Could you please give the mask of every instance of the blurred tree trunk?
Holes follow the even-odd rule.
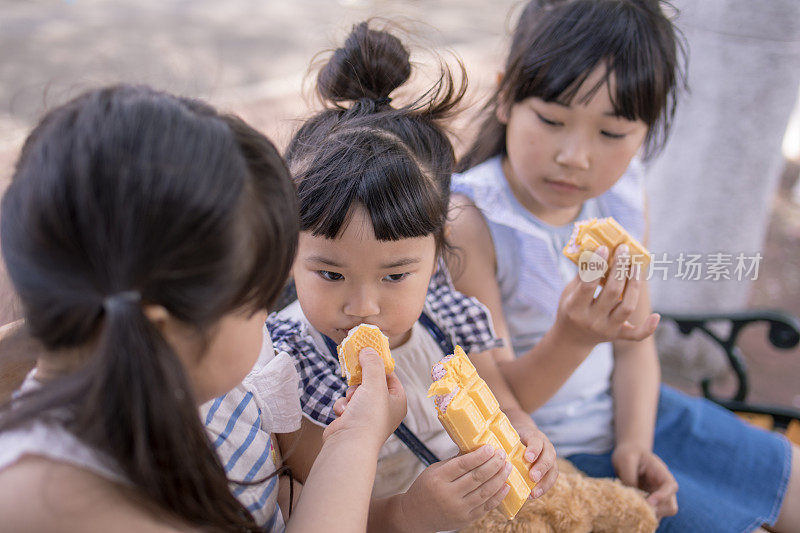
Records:
[[[686,312],[741,309],[747,305],[753,272],[739,280],[734,274],[737,255],[744,254],[749,263],[762,248],[773,198],[782,170],[781,142],[800,82],[800,2],[796,0],[678,0],[673,2],[680,11],[677,23],[687,37],[690,52],[689,71],[690,94],[682,95],[671,138],[664,152],[648,169],[647,187],[651,225],[650,248],[659,260],[665,252],[669,268],[666,281],[657,273],[651,281],[655,309]],[[678,375],[695,380],[700,376],[718,373],[723,366],[705,346],[695,341],[685,341],[668,328],[661,328],[657,338],[666,377]],[[687,271],[679,272],[677,260],[681,254],[700,254],[703,267],[700,280],[684,279]],[[730,259],[728,281],[708,271],[709,265]]]

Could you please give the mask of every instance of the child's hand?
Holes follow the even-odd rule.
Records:
[[[556,460],[556,453],[553,445],[543,432],[542,433],[537,427],[533,426],[519,431],[520,439],[526,447],[525,458],[533,463],[529,473],[531,479],[537,483],[532,492],[533,498],[538,498],[548,491],[555,484],[559,472]]]
[[[633,445],[629,446],[622,444],[617,446],[612,455],[612,462],[619,478],[624,484],[638,488],[648,493],[647,501],[654,509],[658,518],[674,515],[678,510],[676,495],[678,488],[678,484],[664,462],[655,454],[651,450]]]
[[[631,324],[628,319],[637,307],[641,287],[646,281],[642,279],[641,265],[631,265],[630,257],[627,245],[622,244],[616,249],[614,262],[611,266],[605,286],[595,300],[594,295],[599,284],[599,279],[589,282],[583,282],[578,275],[567,285],[561,296],[557,313],[556,324],[572,339],[592,346],[602,342],[621,340],[640,341],[652,335],[656,328],[660,319],[658,314],[653,313],[642,323],[638,325]],[[602,246],[594,252],[606,259],[608,255],[608,247]]]
[[[475,451],[434,464],[424,470],[400,500],[402,507],[402,515],[414,521],[414,527],[420,530],[441,531],[460,529],[481,517],[499,505],[510,489],[505,482],[513,467],[506,460],[506,455],[502,450],[495,451],[491,446],[485,445]]]
[[[323,439],[329,438],[333,435],[342,432],[361,432],[374,435],[382,445],[405,417],[407,405],[404,389],[395,374],[385,375],[384,362],[373,348],[363,348],[359,354],[359,361],[362,367],[362,383],[347,390],[345,397],[337,399],[333,408],[338,418],[324,430]]]

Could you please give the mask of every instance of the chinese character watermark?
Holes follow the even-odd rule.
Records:
[[[640,269],[646,280],[657,279],[664,281],[671,279],[686,281],[734,281],[757,280],[763,256],[759,253],[750,254],[740,253],[736,254],[719,252],[705,254],[681,252],[676,256],[670,258],[667,253],[652,254],[648,265],[644,266],[645,260],[643,256],[630,256],[618,258],[610,275],[620,279],[626,277],[630,278]],[[578,266],[581,280],[589,282],[603,277],[609,269],[608,262],[601,256],[593,252],[585,251],[580,256]]]

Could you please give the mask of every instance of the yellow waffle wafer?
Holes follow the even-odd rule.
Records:
[[[649,252],[618,223],[611,217],[598,219],[594,218],[576,223],[573,232],[562,253],[580,267],[580,256],[585,252],[593,252],[603,245],[607,246],[609,251],[609,257],[613,257],[614,250],[621,244],[627,244],[630,251],[630,265],[640,265],[644,272],[651,260]],[[601,284],[605,283],[608,273],[601,280]]]
[[[446,357],[434,365],[432,372],[433,382],[427,396],[433,396],[439,419],[451,438],[464,454],[473,451],[486,444],[505,451],[509,462],[514,466],[506,482],[512,487],[501,503],[499,508],[508,519],[513,518],[527,499],[535,484],[529,477],[531,463],[524,458],[525,447],[521,442],[518,434],[500,408],[496,398],[460,346],[456,346],[454,354]]]
[[[394,371],[395,365],[394,361],[390,354],[388,337],[382,333],[377,326],[366,324],[361,324],[350,330],[345,338],[337,348],[339,363],[341,368],[342,376],[347,378],[349,387],[362,383],[362,368],[359,361],[359,353],[363,348],[370,347],[374,348],[383,359],[386,375]]]

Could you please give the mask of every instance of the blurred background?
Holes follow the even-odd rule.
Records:
[[[240,115],[283,147],[298,124],[318,105],[312,98],[313,76],[306,76],[315,54],[332,49],[345,38],[353,23],[376,16],[394,20],[407,32],[413,59],[429,65],[433,48],[453,65],[453,54],[464,62],[470,82],[464,112],[452,129],[458,133],[457,147],[469,140],[474,117],[494,86],[521,3],[508,0],[339,0],[137,0],[0,0],[0,191],[6,186],[25,135],[45,112],[89,88],[120,82],[142,83],[179,94],[203,98],[218,107]],[[651,208],[651,251],[762,252],[763,258],[757,280],[722,284],[684,282],[654,285],[655,307],[680,311],[779,308],[800,316],[800,125],[797,108],[800,73],[800,1],[780,0],[752,3],[748,0],[687,0],[674,2],[682,12],[677,22],[691,44],[690,92],[680,105],[672,140],[659,160],[652,164],[648,191]],[[778,351],[766,347],[763,328],[754,327],[744,333],[742,343],[751,373],[751,399],[800,407],[800,350]],[[687,356],[680,350],[668,362],[666,378],[690,391],[698,373],[715,373],[723,391],[727,377],[712,355]],[[0,326],[22,316],[4,274],[0,270]],[[742,180],[727,181],[727,165],[744,170]],[[734,117],[738,127],[729,127],[719,117]],[[716,179],[703,164],[712,166],[724,176]],[[720,246],[720,235],[739,245]],[[424,84],[428,70],[413,83]],[[794,125],[788,122],[794,108]],[[748,145],[758,156],[748,155]]]

